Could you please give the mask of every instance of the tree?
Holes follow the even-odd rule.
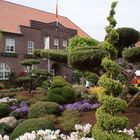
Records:
[[[50,74],[45,70],[41,69],[36,69],[36,65],[40,63],[39,60],[33,59],[26,59],[20,62],[22,65],[26,67],[27,71],[27,75],[25,76],[19,77],[18,80],[19,81],[23,82],[25,85],[28,84],[29,84],[29,93],[31,93],[32,89],[37,85],[35,84],[42,82],[42,81],[47,79]]]
[[[135,43],[140,39],[140,35],[139,31],[135,30],[136,29],[125,27],[121,27],[123,28],[118,28],[117,31],[119,35],[119,39],[117,43],[115,43],[115,45],[116,49],[120,52],[118,53],[120,57],[122,53],[122,51],[125,49],[123,48],[127,48],[131,46],[135,46]]]

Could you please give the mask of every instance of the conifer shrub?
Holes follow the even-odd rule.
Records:
[[[53,123],[43,118],[37,118],[33,119],[29,119],[22,122],[18,124],[16,128],[14,130],[11,135],[11,139],[13,140],[17,138],[27,132],[32,132],[34,130],[41,130],[39,129],[43,130],[47,129],[51,129],[53,130],[55,128]]]
[[[60,110],[59,109],[59,104],[58,104],[54,102],[38,102],[36,103],[30,106],[32,107],[29,108],[28,117],[31,118],[36,118],[46,116],[48,114],[56,114],[57,115],[58,114]]]
[[[126,110],[127,104],[124,100],[116,98],[118,96],[123,92],[123,86],[118,80],[117,82],[117,77],[120,73],[120,67],[115,61],[111,61],[115,58],[112,57],[111,50],[114,50],[114,45],[118,40],[118,34],[114,28],[116,24],[116,20],[113,17],[115,13],[114,8],[116,7],[117,3],[115,0],[114,2],[112,2],[110,13],[107,19],[109,21],[110,25],[106,27],[106,30],[107,34],[105,40],[106,41],[108,45],[113,47],[108,49],[108,46],[106,46],[108,51],[111,54],[107,57],[109,58],[104,58],[102,61],[102,65],[106,72],[103,76],[100,77],[99,82],[98,81],[99,85],[100,86],[106,89],[106,93],[99,96],[99,101],[101,104],[100,108],[97,109],[96,114],[96,119],[97,121],[93,128],[93,137],[97,140],[131,140],[130,136],[124,133],[119,133],[118,130],[122,130],[127,127],[128,123],[128,119],[124,116],[121,113]]]
[[[75,92],[74,90],[70,84],[66,82],[64,78],[60,76],[56,76],[53,80],[51,84],[51,86],[48,92],[47,96],[47,100],[52,102],[56,102],[60,104],[65,103],[70,103],[75,101]]]
[[[100,84],[98,85],[106,89],[106,93],[107,91],[108,93],[109,94],[116,97],[122,93],[123,91],[123,85],[119,82],[113,79],[109,78],[105,75],[101,76],[98,82]]]
[[[10,112],[10,106],[8,104],[4,103],[0,103],[0,118],[7,116]]]

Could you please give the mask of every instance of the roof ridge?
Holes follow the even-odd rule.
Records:
[[[43,10],[32,7],[24,5],[18,3],[10,2],[12,1],[2,0],[4,2],[8,3],[19,6],[32,9],[35,10],[46,13],[54,15],[56,14],[54,13]],[[60,16],[65,18],[65,16],[59,15]]]

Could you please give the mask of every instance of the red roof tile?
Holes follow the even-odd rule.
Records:
[[[19,25],[30,26],[30,20],[33,20],[42,22],[46,23],[53,22],[57,19],[56,18],[55,14],[54,14],[47,12],[39,10],[32,8],[17,4],[9,2],[2,0],[0,0],[0,30],[3,31],[15,33],[19,33],[18,27]],[[59,22],[64,26],[69,28],[78,30],[78,35],[84,37],[88,37],[90,36],[86,33],[71,21],[67,18],[63,16],[59,16]]]

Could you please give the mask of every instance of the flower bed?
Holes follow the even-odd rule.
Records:
[[[88,101],[90,100],[81,100],[83,101],[76,102],[72,104],[70,104],[60,105],[59,107],[61,111],[68,110],[78,110],[83,112],[97,109],[100,105],[99,103],[95,103],[93,104]]]

